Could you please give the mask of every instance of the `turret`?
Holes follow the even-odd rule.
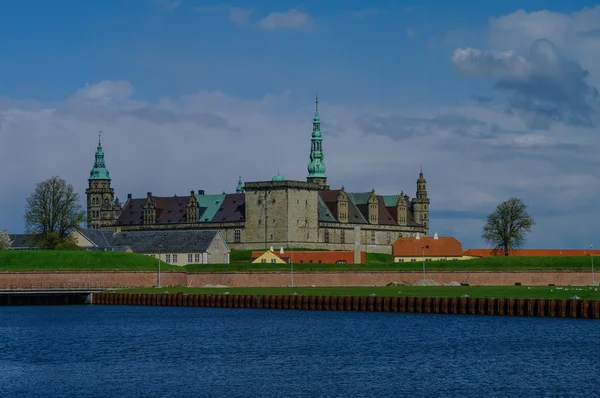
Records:
[[[412,204],[414,217],[416,222],[424,226],[428,231],[429,225],[429,208],[430,200],[427,196],[426,180],[425,179],[421,168],[417,181],[417,185],[416,198],[414,199]]]
[[[398,198],[397,205],[397,222],[399,226],[407,226],[408,214],[408,202],[406,197],[402,190]]]
[[[348,197],[343,186],[342,187],[338,194],[337,201],[337,218],[340,223],[348,223]]]
[[[379,211],[378,206],[379,208],[379,202],[375,193],[375,190],[373,189],[368,200],[368,213],[369,223],[372,224],[378,224],[379,222],[378,217]]]
[[[100,131],[98,144],[93,167],[90,172],[88,180],[88,188],[86,189],[87,207],[87,227],[96,229],[113,226],[121,211],[119,204],[114,202],[114,190],[111,186],[111,178],[105,164],[104,153],[101,141],[101,137],[102,131]],[[118,208],[114,207],[118,204]]]
[[[322,144],[322,135],[320,129],[320,118],[318,108],[318,95],[316,98],[316,109],[313,121],[313,128],[311,140],[310,162],[308,166],[308,173],[307,181],[318,184],[322,189],[326,189],[326,169],[324,159]]]

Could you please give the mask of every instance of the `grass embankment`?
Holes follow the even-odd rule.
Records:
[[[425,261],[425,267],[427,271],[550,271],[556,270],[565,271],[587,271],[591,269],[590,257],[489,257],[471,260],[443,261]],[[331,271],[335,272],[352,271],[421,271],[423,265],[422,261],[398,263],[391,262],[390,255],[368,254],[367,259],[367,264],[294,264],[294,272]],[[217,265],[190,264],[184,268],[189,272],[289,272],[291,267],[286,264],[252,264],[248,262]],[[385,261],[387,257],[389,256],[390,261]]]
[[[18,271],[16,272],[39,271],[152,271],[157,270],[157,260],[148,256],[133,253],[111,252],[67,251],[0,251],[0,272]],[[181,267],[161,263],[161,270],[167,271],[172,270],[182,271]]]
[[[92,270],[105,271],[109,270],[120,271],[153,271],[157,269],[157,259],[139,254],[114,252],[62,251],[0,251],[0,272],[5,271],[88,271]],[[591,270],[590,257],[489,257],[472,260],[448,261],[425,261],[426,271],[538,271],[587,271]],[[391,262],[391,255],[368,253],[367,264],[322,264],[312,263],[294,264],[294,272],[345,272],[368,271],[422,271],[421,261],[398,263]],[[291,267],[287,264],[252,264],[248,258],[250,251],[231,251],[231,264],[190,264],[183,267],[171,265],[161,261],[161,271],[212,272],[289,272]]]
[[[293,287],[241,288],[230,287],[224,288],[196,288],[176,287],[127,289],[115,291],[121,293],[167,293],[172,294],[180,292],[191,294],[221,294],[225,292],[241,295],[290,295],[294,293],[305,296],[368,296],[373,293],[379,296],[434,297],[460,297],[466,294],[470,297],[479,298],[529,298],[552,299],[568,299],[575,295],[583,299],[600,300],[600,289],[589,287],[577,287],[573,286],[563,287],[538,286],[534,287],[516,286],[462,286],[456,287],[436,286],[426,287],[406,286],[366,287]]]

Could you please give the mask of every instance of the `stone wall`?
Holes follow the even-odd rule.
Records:
[[[3,272],[0,275],[0,289],[12,288],[91,287],[150,287],[157,284],[157,272],[33,272],[25,273]],[[513,285],[519,281],[522,285],[534,285],[545,286],[549,284],[564,285],[586,285],[591,283],[590,273],[585,272],[428,272],[425,277],[444,283],[455,281],[472,285]],[[244,287],[288,286],[291,281],[291,273],[205,273],[161,272],[161,285],[181,285],[191,287],[202,287],[208,284]],[[382,286],[394,281],[403,281],[411,283],[423,277],[421,272],[361,272],[345,273],[323,272],[321,273],[294,273],[294,284],[300,286]]]

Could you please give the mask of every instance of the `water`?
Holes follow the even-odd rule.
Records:
[[[325,312],[168,307],[104,306],[57,306],[53,307],[0,307],[0,397],[203,397],[304,396],[308,397],[457,396],[463,397],[524,396],[597,396],[600,371],[599,320],[343,312]]]

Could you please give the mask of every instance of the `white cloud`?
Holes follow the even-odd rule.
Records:
[[[236,7],[231,7],[229,10],[229,17],[232,22],[239,25],[243,25],[247,23],[253,13],[253,9],[248,9]]]
[[[309,15],[296,9],[294,9],[284,12],[273,12],[258,22],[259,27],[265,30],[289,29],[294,30],[310,30],[314,23],[312,17]]]
[[[595,85],[600,85],[600,5],[592,8],[585,8],[580,11],[568,14],[544,10],[532,12],[521,10],[496,18],[491,18],[489,24],[489,40],[492,48],[502,50],[513,50],[519,52],[525,52],[536,40],[546,39],[552,42],[565,53],[579,61],[583,67],[591,72],[591,82]]]

